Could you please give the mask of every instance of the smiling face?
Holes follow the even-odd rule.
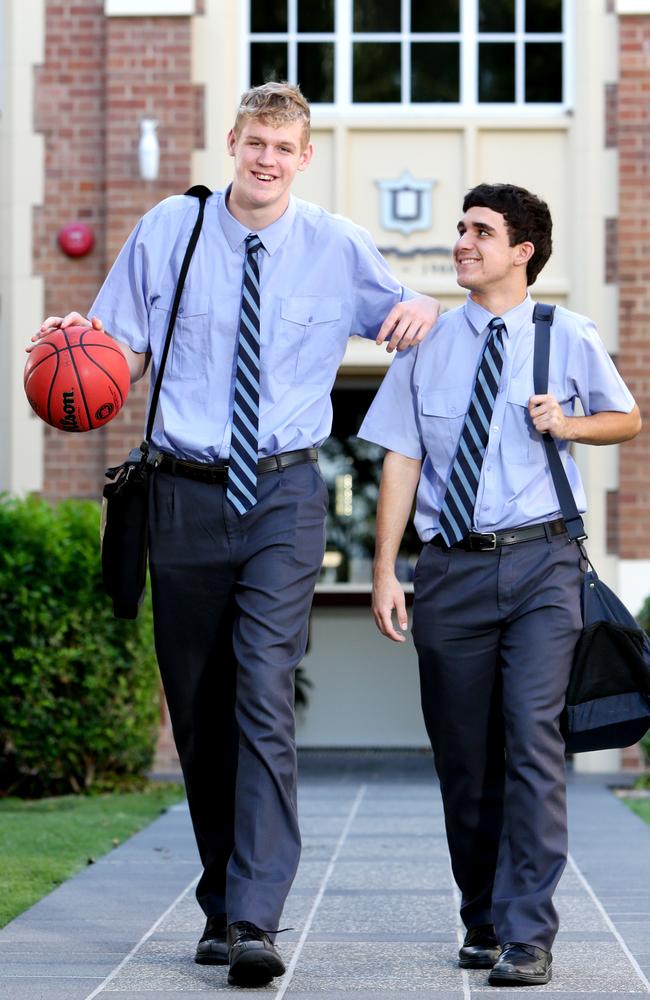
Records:
[[[230,131],[227,140],[228,152],[234,159],[234,179],[230,195],[229,208],[237,218],[245,224],[261,228],[272,223],[283,214],[288,204],[290,188],[297,171],[304,170],[310,161],[313,150],[311,144],[304,145],[304,126],[298,121],[276,127],[266,124],[263,119],[252,119],[246,121],[239,132]]]
[[[526,242],[511,246],[508,229],[503,215],[487,208],[478,206],[468,209],[458,224],[458,239],[453,249],[453,257],[458,284],[472,292],[474,298],[498,291],[519,293],[521,287],[526,288],[526,264],[534,252],[533,243]]]

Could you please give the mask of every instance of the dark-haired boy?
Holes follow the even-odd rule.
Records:
[[[551,948],[559,922],[551,899],[567,859],[564,747],[559,725],[575,643],[581,629],[579,552],[565,532],[540,436],[547,430],[556,440],[580,509],[585,510],[585,495],[569,449],[570,441],[604,445],[634,438],[641,426],[638,408],[606,352],[591,320],[558,307],[552,331],[548,394],[533,394],[533,303],[527,290],[551,254],[551,217],[545,202],[513,185],[480,185],[466,195],[453,254],[458,283],[470,292],[465,305],[443,315],[432,338],[394,361],[360,430],[360,436],[387,447],[378,506],[373,611],[380,632],[397,642],[405,639],[391,621],[395,609],[400,631],[407,627],[404,596],[394,572],[395,561],[417,488],[415,523],[424,545],[415,573],[413,638],[418,652],[423,712],[441,786],[453,871],[462,894],[461,915],[468,932],[458,958],[462,967],[489,968],[491,985],[547,983],[551,977]],[[579,400],[585,416],[574,415]]]

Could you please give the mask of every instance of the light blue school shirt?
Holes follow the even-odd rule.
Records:
[[[261,356],[259,448],[260,456],[320,445],[332,430],[330,392],[350,335],[374,338],[390,309],[403,298],[414,295],[396,280],[364,229],[317,206],[291,197],[285,213],[273,224],[257,232],[264,248],[258,254],[261,291]],[[189,460],[208,461],[228,457],[245,243],[249,230],[231,215],[226,204],[227,191],[215,193],[207,200],[203,227],[189,270],[164,375],[152,439],[155,446]],[[107,331],[139,353],[151,352],[153,387],[161,356],[177,278],[198,210],[197,198],[175,195],[160,203],[140,220],[123,247],[90,311],[102,320]]]
[[[465,305],[443,314],[431,335],[416,348],[395,357],[360,428],[359,437],[411,458],[424,460],[417,494],[415,525],[421,540],[426,542],[439,532],[439,515],[450,470],[472,394],[474,379],[488,334],[492,314],[468,297]],[[559,517],[559,509],[540,434],[534,429],[527,407],[533,393],[534,303],[529,295],[521,304],[501,316],[506,325],[504,362],[479,484],[472,529],[485,533]],[[586,415],[602,411],[630,412],[635,403],[589,319],[558,306],[552,327],[548,391],[556,396],[565,414],[574,416],[578,399]],[[587,509],[584,490],[567,441],[557,442],[580,511]]]

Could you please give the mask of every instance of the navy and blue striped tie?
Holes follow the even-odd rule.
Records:
[[[504,354],[503,341],[504,321],[497,316],[489,324],[489,333],[477,373],[470,403],[449,478],[440,514],[440,531],[446,544],[451,546],[465,538],[471,530],[482,465],[488,441],[491,420],[502,368]]]
[[[226,498],[239,514],[244,514],[257,504],[257,477],[259,410],[260,309],[260,294],[259,267],[255,256],[262,246],[257,234],[249,234],[246,241],[235,382],[227,491]]]

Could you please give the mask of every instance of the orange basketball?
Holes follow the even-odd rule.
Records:
[[[24,386],[29,403],[40,418],[52,426],[65,431],[76,432],[86,431],[103,426],[115,417],[125,402],[130,385],[130,374],[126,359],[119,345],[104,332],[82,327],[71,327],[57,330],[40,339],[30,353],[25,367]]]

